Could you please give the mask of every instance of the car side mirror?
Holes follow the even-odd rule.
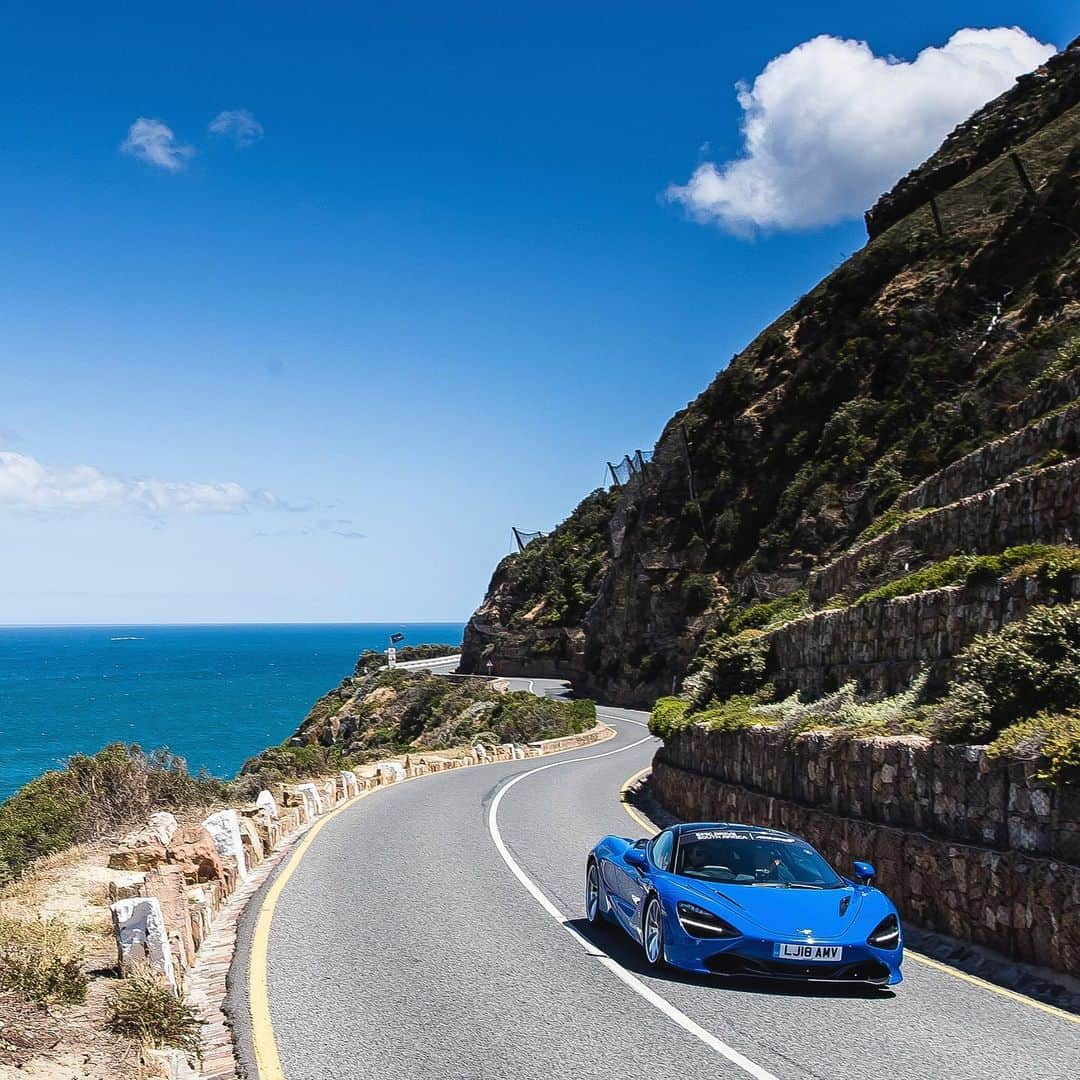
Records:
[[[641,849],[631,847],[626,850],[623,857],[624,861],[630,866],[639,871],[644,872],[649,869],[647,857]]]
[[[873,865],[865,861],[855,860],[853,864],[856,879],[862,884],[870,884],[876,876],[876,872]]]

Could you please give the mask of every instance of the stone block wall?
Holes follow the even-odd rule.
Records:
[[[772,680],[784,695],[799,689],[819,694],[854,679],[865,693],[891,693],[908,685],[921,668],[929,667],[935,682],[950,677],[954,658],[976,635],[999,631],[1005,624],[1023,617],[1033,606],[1051,601],[1050,592],[1035,578],[1022,578],[1014,581],[1000,580],[987,585],[938,589],[887,601],[879,601],[819,612],[791,621],[770,634],[768,669]],[[1075,575],[1061,600],[1080,598],[1080,575]]]
[[[1080,968],[1080,798],[1036,781],[1034,763],[991,761],[981,747],[943,746],[918,738],[844,740],[823,732],[802,736],[791,749],[782,733],[767,729],[722,733],[693,727],[671,736],[655,758],[650,788],[659,801],[682,819],[749,821],[786,829],[806,837],[844,873],[855,858],[874,862],[881,885],[909,920],[924,927],[990,947],[1018,959],[1076,973]]]
[[[944,506],[969,495],[981,492],[1002,481],[1015,471],[1038,462],[1051,450],[1073,448],[1080,437],[1080,401],[1054,414],[983,446],[932,475],[900,497],[895,504],[899,510]]]
[[[812,603],[821,604],[833,596],[855,594],[895,575],[898,568],[913,571],[957,552],[996,553],[1010,546],[1036,542],[1052,544],[1080,542],[1080,460],[1072,460],[1008,481],[945,505],[859,546],[812,574],[808,585]]]

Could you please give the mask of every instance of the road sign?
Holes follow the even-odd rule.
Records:
[[[393,668],[396,664],[396,649],[392,646],[386,650],[388,668]]]

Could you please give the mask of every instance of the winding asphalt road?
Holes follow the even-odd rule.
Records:
[[[733,1080],[797,1080],[851,1075],[869,1080],[1035,1080],[1080,1077],[1080,1025],[907,958],[904,983],[893,993],[764,985],[645,971],[639,949],[612,927],[593,935],[591,943],[566,929],[588,935],[583,921],[583,875],[586,852],[602,834],[641,835],[618,798],[622,782],[648,765],[657,745],[644,728],[645,714],[601,708],[618,735],[604,744],[542,760],[516,761],[440,774],[378,792],[328,820],[285,884],[270,924],[266,978],[274,1038],[286,1080],[508,1080],[542,1078],[716,1077]],[[253,916],[245,920],[232,977],[232,1003],[251,1077],[250,1028],[245,1023]]]

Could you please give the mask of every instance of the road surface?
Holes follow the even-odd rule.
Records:
[[[586,853],[601,834],[642,835],[618,798],[621,784],[648,765],[658,743],[647,736],[642,713],[602,708],[618,736],[600,745],[542,760],[515,761],[436,775],[379,792],[328,820],[281,890],[270,927],[265,975],[272,1023],[272,1037],[286,1080],[542,1080],[550,1078],[716,1077],[725,1080],[798,1080],[848,1074],[869,1080],[1017,1080],[1080,1077],[1080,1023],[907,959],[904,983],[893,992],[775,986],[646,971],[639,949],[613,927],[594,934],[586,948],[559,920],[583,935],[583,877]],[[251,1077],[251,1033],[244,1018],[251,973],[247,964],[254,918],[246,918],[233,971],[233,1004]],[[536,680],[536,693],[555,688]]]

